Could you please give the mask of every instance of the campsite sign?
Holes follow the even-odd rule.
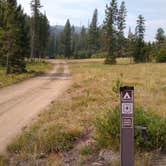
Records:
[[[121,166],[134,166],[134,87],[121,87],[120,90],[120,109],[121,113],[120,114],[120,124],[121,128],[120,132],[121,138],[120,137],[121,146],[120,144],[121,158]]]

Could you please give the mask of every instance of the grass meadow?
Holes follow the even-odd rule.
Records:
[[[38,119],[31,127],[24,130],[22,134],[15,139],[12,144],[8,146],[9,158],[13,158],[17,161],[21,161],[23,160],[28,162],[32,161],[34,163],[43,156],[46,158],[46,162],[53,165],[62,165],[62,157],[64,152],[68,151],[74,147],[76,140],[80,139],[87,131],[91,131],[91,138],[95,138],[95,133],[94,122],[96,118],[101,116],[108,110],[115,107],[119,104],[119,86],[122,85],[135,86],[135,105],[144,107],[145,109],[155,111],[160,117],[166,117],[166,64],[149,63],[139,64],[135,64],[129,59],[118,59],[118,65],[104,65],[104,59],[99,59],[97,60],[72,60],[68,61],[73,80],[73,83],[70,89],[66,92],[58,99],[51,104],[49,108],[39,115]],[[82,165],[86,161],[88,156],[98,151],[96,147],[86,147],[80,147],[79,154]],[[136,165],[148,165],[151,157],[151,153],[144,153],[144,155],[136,155]],[[118,160],[113,164],[118,166]],[[2,159],[5,163],[6,160]]]

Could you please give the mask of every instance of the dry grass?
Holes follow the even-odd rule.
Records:
[[[129,59],[118,60],[118,65],[104,65],[102,60],[94,60],[70,61],[69,65],[73,76],[73,85],[60,99],[51,104],[50,108],[41,114],[38,121],[29,129],[28,129],[18,138],[8,148],[12,156],[16,154],[18,158],[29,158],[29,156],[37,156],[43,153],[49,155],[53,152],[62,152],[68,150],[72,147],[74,140],[78,138],[83,131],[93,125],[93,123],[96,117],[102,115],[107,110],[119,103],[118,87],[117,82],[121,82],[125,85],[133,85],[135,88],[135,101],[137,105],[140,105],[155,111],[160,115],[166,117],[166,68],[166,64],[131,64]],[[58,157],[57,161],[60,162]]]
[[[57,73],[64,73],[64,68],[65,67],[61,66],[57,69]]]
[[[5,157],[1,156],[0,157],[0,166],[6,166],[8,163],[8,161]]]
[[[128,64],[127,60],[125,60],[128,65],[122,64],[124,65],[117,65],[111,66],[107,65],[103,65],[103,62],[91,62],[83,64],[78,63],[76,64],[72,64],[71,67],[73,75],[75,82],[84,82],[84,88],[88,88],[93,95],[93,91],[97,91],[101,93],[105,98],[109,98],[109,102],[113,105],[119,102],[119,97],[113,94],[112,89],[116,84],[117,80],[119,80],[125,85],[131,85],[135,87],[135,101],[137,105],[140,105],[158,112],[160,115],[165,117],[166,115],[165,107],[166,107],[166,64],[153,64],[149,63],[145,64]]]

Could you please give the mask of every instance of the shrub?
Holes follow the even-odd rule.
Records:
[[[64,55],[60,54],[61,55],[57,55],[56,58],[57,59],[65,59]]]
[[[146,141],[144,141],[141,135],[140,130],[136,129],[135,128],[135,133],[136,141],[135,139],[136,146],[140,148],[140,149],[151,150],[162,148],[160,149],[165,150],[166,146],[166,118],[163,118],[157,115],[153,112],[149,111],[144,111],[144,109],[142,108],[137,108],[137,109],[135,112],[135,125],[146,126],[147,128],[147,137]]]
[[[74,58],[77,59],[86,59],[91,57],[91,53],[87,51],[77,51],[79,52],[75,53]]]
[[[95,53],[97,54],[93,54],[92,57],[93,58],[106,58],[106,53]]]
[[[160,63],[166,62],[166,50],[162,50],[160,51],[159,52],[159,53],[157,57],[156,56],[156,61]]]
[[[135,147],[140,150],[153,150],[161,148],[162,150],[166,150],[166,118],[163,118],[150,111],[146,111],[142,108],[140,108],[140,107],[135,109],[135,126],[146,126],[147,128],[147,137],[145,141],[143,137],[142,138],[142,133],[139,129],[135,128]],[[95,121],[96,131],[96,138],[99,144],[102,148],[112,148],[116,150],[119,149],[120,131],[120,112],[118,107],[115,108],[115,109],[107,111],[104,116],[99,118]]]
[[[96,138],[99,144],[102,148],[112,148],[116,149],[119,148],[120,130],[120,116],[119,109],[117,106],[115,109],[107,111],[103,116],[104,117],[97,118],[95,122],[96,132]]]
[[[116,57],[113,53],[112,55],[107,55],[105,60],[105,64],[110,64],[108,65],[113,64],[111,65],[118,63],[116,61]]]

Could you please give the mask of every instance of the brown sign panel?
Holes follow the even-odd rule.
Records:
[[[120,98],[121,100],[120,105],[121,111],[120,118],[121,132],[121,136],[120,140],[121,144],[120,146],[121,156],[121,166],[134,166],[134,87],[121,87],[120,89],[120,93],[121,97]]]
[[[125,117],[123,118],[122,119],[122,128],[132,128],[133,126],[133,118],[131,117]]]

